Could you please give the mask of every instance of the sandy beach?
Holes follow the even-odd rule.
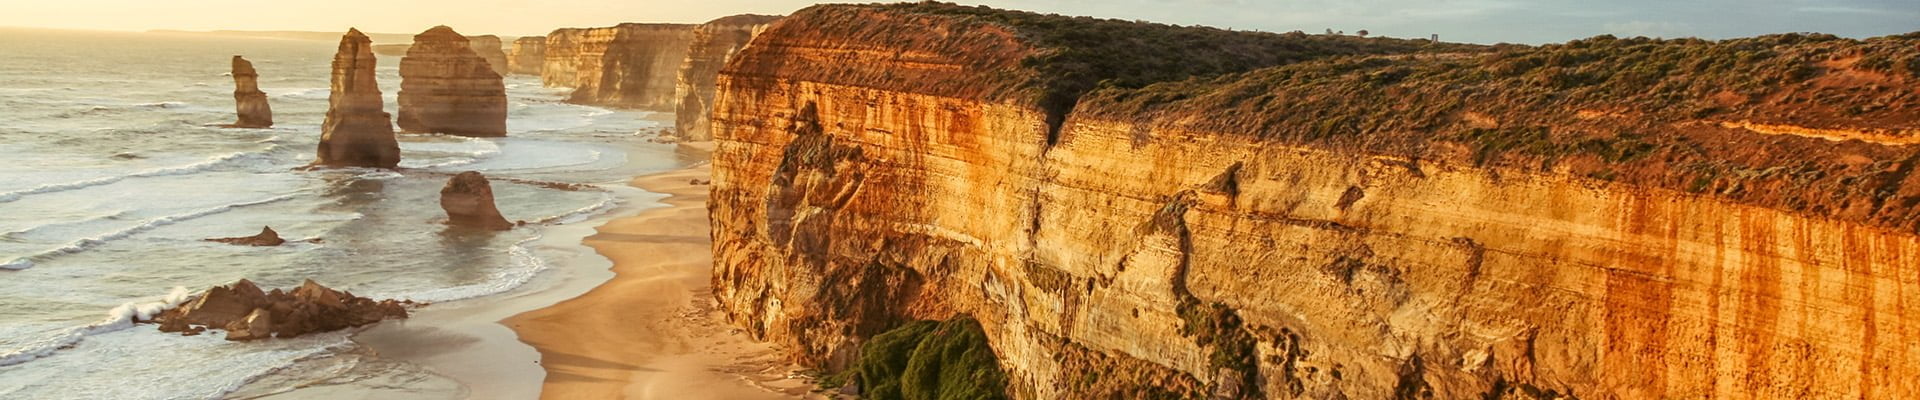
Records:
[[[728,325],[711,306],[709,225],[706,207],[708,186],[691,182],[709,180],[710,167],[705,165],[638,178],[631,185],[668,196],[665,208],[651,209],[601,225],[584,243],[612,261],[613,278],[581,296],[501,321],[537,350],[546,373],[540,397],[551,399],[610,398],[659,399],[774,399],[807,397],[813,385],[793,376],[796,368],[780,360],[769,345],[754,342]]]

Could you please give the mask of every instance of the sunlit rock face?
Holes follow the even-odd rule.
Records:
[[[1760,45],[1791,72],[1765,86],[1694,98],[1679,73],[1582,81],[1567,71],[1633,71],[1630,61],[1604,58],[1556,67],[1548,61],[1580,46],[1495,54],[1472,49],[1409,57],[1300,58],[1233,78],[1084,91],[1064,110],[1007,81],[1049,72],[1047,32],[919,5],[811,7],[772,25],[722,69],[713,106],[715,294],[734,324],[780,345],[799,363],[831,369],[846,365],[862,340],[903,322],[969,314],[981,322],[1018,398],[1128,397],[1403,398],[1920,397],[1920,386],[1907,382],[1920,355],[1904,305],[1920,264],[1920,240],[1914,234],[1920,185],[1910,174],[1920,153],[1906,145],[1920,130],[1912,113],[1919,71],[1874,68],[1858,60],[1907,59],[1920,54],[1912,38],[1863,43],[1775,37],[1748,44],[1656,43],[1642,51],[1701,65],[1691,80],[1747,79],[1688,56]],[[1184,63],[1228,62],[1254,46],[1319,46],[1335,37],[1274,35],[1211,51],[1185,44]],[[1582,44],[1598,49],[1631,49],[1625,40]],[[1135,38],[1167,30],[1137,27]],[[1686,107],[1653,105],[1677,97]],[[1772,71],[1731,64],[1728,71]]]
[[[496,35],[480,35],[478,36],[468,36],[469,43],[474,53],[486,60],[489,66],[497,75],[506,76],[509,72],[510,65],[503,41]]]
[[[709,116],[720,69],[741,49],[745,47],[754,37],[779,17],[756,15],[737,15],[714,20],[695,28],[687,57],[679,69],[676,88],[676,122],[675,137],[682,140],[695,141],[711,140]]]
[[[545,37],[536,36],[516,38],[509,52],[509,73],[519,75],[541,75],[545,61]]]
[[[547,36],[545,62],[541,74],[545,85],[553,87],[569,87],[575,89],[567,101],[574,103],[645,109],[672,110],[677,76],[681,63],[686,59],[694,25],[678,24],[637,24],[629,23],[607,28],[558,29]]]
[[[266,94],[258,88],[258,75],[251,62],[237,55],[232,58],[232,69],[231,73],[235,81],[235,89],[234,94],[238,119],[232,126],[242,128],[267,128],[273,125],[272,112]]]
[[[376,77],[376,60],[372,52],[370,39],[355,28],[344,35],[332,63],[331,86],[329,106],[323,125],[315,162],[317,166],[395,168],[400,160],[400,153],[391,122],[391,116],[383,110],[383,101]]]
[[[398,125],[403,131],[415,133],[437,133],[475,137],[498,137],[506,135],[507,100],[502,76],[494,72],[487,61],[472,50],[468,39],[446,26],[438,26],[416,36],[407,56],[400,62],[401,89],[398,95]]]

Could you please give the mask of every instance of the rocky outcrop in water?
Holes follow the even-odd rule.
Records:
[[[1920,394],[1906,379],[1920,364],[1904,293],[1919,293],[1920,222],[1919,121],[1913,112],[1920,72],[1887,63],[1920,57],[1913,38],[1851,40],[1815,35],[1778,35],[1725,42],[1599,38],[1545,47],[1478,48],[1347,36],[1254,33],[1041,16],[926,3],[812,7],[774,24],[722,70],[713,123],[714,290],[723,310],[747,332],[783,345],[798,362],[833,370],[858,357],[857,344],[904,321],[975,317],[1020,398],[1910,398]]]
[[[226,340],[241,341],[274,338],[288,338],[367,325],[387,319],[404,319],[409,315],[406,309],[413,302],[389,300],[377,301],[334,290],[309,280],[291,291],[273,290],[267,293],[248,280],[243,279],[229,286],[216,286],[179,307],[162,312],[153,319],[163,332],[176,332],[192,335],[211,329],[227,331]]]
[[[399,111],[397,122],[402,131],[416,133],[437,133],[475,137],[500,137],[506,135],[507,101],[502,77],[491,69],[488,62],[472,50],[467,38],[445,26],[437,26],[415,37],[414,44],[400,64],[401,89],[398,95]]]
[[[546,36],[546,59],[542,72],[543,83],[548,86],[575,88],[567,101],[574,103],[661,110],[671,110],[674,106],[677,75],[682,63],[686,59],[694,25],[676,24],[630,24],[605,28],[559,29]]]
[[[267,128],[273,125],[272,112],[265,93],[258,88],[258,75],[251,62],[238,55],[232,57],[232,73],[235,83],[234,95],[238,120],[230,127],[247,128]]]
[[[715,20],[694,28],[688,54],[678,73],[675,95],[676,101],[676,127],[674,137],[680,140],[693,141],[711,140],[709,115],[719,72],[733,55],[750,42],[753,37],[779,18],[778,16],[749,15],[736,15]]]
[[[370,48],[370,39],[354,28],[343,36],[332,64],[329,106],[322,129],[315,165],[334,167],[366,167],[395,168],[400,160],[400,151],[392,128],[391,116],[383,110],[383,101],[376,77],[376,60]]]
[[[372,47],[374,54],[381,56],[402,57],[409,51],[411,44],[379,44]]]
[[[244,237],[218,238],[206,239],[207,241],[246,246],[269,247],[283,245],[287,241],[282,238],[270,227],[263,227],[263,231],[256,235]]]
[[[468,171],[452,177],[442,189],[440,202],[441,206],[448,216],[450,225],[491,230],[510,230],[514,225],[502,216],[496,206],[490,183],[484,175],[478,172]]]
[[[509,61],[509,73],[519,75],[541,75],[546,56],[545,51],[546,38],[538,36],[517,38],[513,43],[508,55]]]
[[[467,38],[474,53],[484,59],[494,72],[498,75],[504,76],[508,74],[509,64],[508,57],[505,51],[503,42],[498,36],[492,35],[467,36]]]

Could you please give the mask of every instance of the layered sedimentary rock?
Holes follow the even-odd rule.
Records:
[[[774,21],[778,20],[779,16],[747,15],[736,15],[711,21],[694,28],[687,57],[679,69],[675,93],[676,103],[676,114],[675,137],[681,140],[698,141],[711,140],[709,115],[719,72],[731,57]]]
[[[373,46],[373,52],[377,55],[399,57],[406,55],[412,44],[381,44]]]
[[[1919,322],[1903,310],[1916,297],[1920,211],[1919,140],[1920,68],[1915,38],[1861,41],[1787,34],[1723,42],[1596,39],[1538,48],[1420,50],[1372,39],[1243,33],[1049,17],[924,4],[812,7],[774,24],[721,73],[714,115],[715,290],[725,312],[752,334],[783,344],[801,363],[835,369],[853,359],[862,340],[908,320],[938,320],[965,313],[980,321],[1017,397],[1434,398],[1905,398],[1920,395],[1908,378],[1920,363]],[[1342,49],[1402,56],[1325,58]]]
[[[345,166],[395,168],[400,160],[399,148],[392,128],[391,116],[383,110],[383,101],[376,77],[376,60],[370,48],[370,39],[355,28],[344,35],[332,63],[329,109],[324,120],[315,165],[340,167]]]
[[[546,38],[538,36],[517,38],[513,43],[508,55],[509,73],[520,75],[541,75],[545,61],[545,50]]]
[[[398,126],[405,132],[446,134],[477,137],[500,137],[506,135],[507,100],[502,76],[494,72],[487,61],[472,50],[468,39],[446,26],[437,26],[417,36],[408,54],[400,63],[401,89],[398,95]]]
[[[264,291],[250,281],[243,279],[229,286],[216,286],[179,307],[162,312],[153,319],[163,332],[179,332],[190,335],[213,329],[226,330],[226,340],[242,341],[274,338],[290,338],[312,333],[326,332],[371,324],[390,318],[403,319],[408,315],[406,308],[412,302],[389,300],[377,301],[330,289],[311,280],[290,291],[274,290]]]
[[[263,227],[262,231],[254,236],[240,237],[205,239],[209,241],[236,245],[264,247],[278,246],[287,242],[270,227]]]
[[[470,46],[475,53],[485,60],[494,72],[498,75],[504,76],[508,73],[509,63],[502,40],[496,35],[480,35],[478,36],[467,36]]]
[[[555,87],[572,87],[574,91],[567,101],[576,103],[647,109],[670,110],[674,105],[677,74],[687,54],[695,25],[675,24],[629,24],[612,27],[556,30],[546,37],[546,58],[541,74],[545,85]]]
[[[238,120],[230,126],[242,128],[267,128],[273,125],[272,112],[265,93],[258,88],[258,75],[251,62],[238,55],[232,57],[232,75],[235,81],[235,88],[234,95]]]
[[[490,183],[484,175],[478,172],[468,171],[453,176],[443,187],[441,193],[440,204],[448,216],[450,225],[493,230],[510,230],[514,225],[503,217],[497,208]]]

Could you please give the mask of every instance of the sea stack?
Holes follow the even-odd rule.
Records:
[[[376,59],[371,50],[371,40],[357,29],[351,29],[342,39],[332,65],[331,89],[329,108],[322,130],[322,137],[318,146],[315,165],[337,167],[366,167],[395,168],[400,160],[400,152],[390,120],[390,115],[383,110],[383,101],[375,75]]]
[[[688,141],[707,141],[712,139],[709,131],[711,104],[715,96],[717,80],[720,70],[734,54],[744,47],[760,32],[780,16],[749,15],[731,16],[711,21],[694,29],[692,41],[685,61],[678,72],[676,90],[676,135],[678,139]]]
[[[500,137],[506,135],[507,102],[502,78],[489,64],[471,48],[469,39],[445,26],[437,26],[415,36],[413,45],[400,63],[401,87],[398,98],[399,106],[398,124],[402,131],[413,133],[438,133],[475,137]]]
[[[450,225],[493,230],[510,230],[514,225],[501,215],[495,204],[493,193],[489,182],[485,176],[478,172],[468,171],[459,174],[450,179],[441,191],[441,206],[448,215]]]
[[[230,126],[240,128],[267,128],[273,125],[272,113],[265,93],[258,89],[258,74],[250,62],[238,54],[232,57],[232,74],[236,87],[234,93],[238,120]]]
[[[512,45],[509,55],[509,74],[540,76],[545,60],[545,53],[546,37],[522,37],[515,40]]]
[[[475,53],[484,59],[496,74],[504,76],[508,73],[509,68],[507,55],[504,50],[503,42],[498,36],[492,35],[467,36],[471,48]]]

